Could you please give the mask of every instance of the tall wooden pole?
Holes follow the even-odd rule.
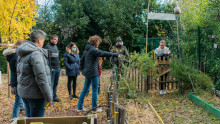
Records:
[[[180,50],[180,46],[179,35],[179,27],[178,20],[178,16],[176,14],[176,18],[177,28],[177,34],[178,48],[178,58],[181,58]]]
[[[9,86],[10,84],[10,72],[9,63],[7,61],[7,70],[8,84],[8,98],[12,97],[11,96],[11,87]],[[7,48],[9,48],[9,42],[8,40]]]
[[[149,18],[149,10],[150,4],[150,0],[148,0],[148,4],[147,17],[147,24],[146,37],[146,54],[148,51],[148,31],[149,25],[148,27],[149,20],[148,16]]]

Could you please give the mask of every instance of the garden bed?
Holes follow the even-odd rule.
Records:
[[[175,91],[174,93],[161,96],[157,95],[152,96],[151,100],[153,105],[160,115],[165,123],[175,124],[176,123],[187,123],[185,124],[194,123],[204,123],[215,124],[220,123],[220,120],[217,119],[212,115],[207,112],[203,109],[198,107],[193,103],[190,100],[187,93],[187,95],[178,95],[177,91],[176,93]],[[211,96],[201,94],[201,97],[202,95],[204,99],[209,99],[210,97]]]

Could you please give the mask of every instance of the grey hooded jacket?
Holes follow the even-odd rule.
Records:
[[[39,47],[35,44],[32,42],[28,42],[23,44],[16,49],[16,54],[18,55],[17,68],[17,78],[18,86],[17,84],[18,95],[23,98],[30,99],[45,99],[49,102],[52,101],[51,79],[51,69],[49,65],[49,56],[48,51]]]

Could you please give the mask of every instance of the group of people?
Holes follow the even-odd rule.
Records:
[[[58,36],[53,34],[50,38],[50,43],[43,48],[45,39],[47,35],[44,31],[40,30],[32,30],[30,36],[30,41],[24,40],[25,39],[20,40],[11,48],[6,49],[3,53],[6,57],[9,63],[11,72],[10,86],[12,87],[12,91],[15,95],[15,99],[12,118],[17,118],[20,111],[25,109],[26,117],[43,117],[45,110],[45,106],[54,104],[54,102],[61,102],[57,95],[57,88],[59,79],[60,71],[59,50],[57,46],[58,40]],[[100,88],[100,84],[101,66],[103,62],[102,57],[113,57],[113,61],[116,66],[120,66],[120,61],[123,55],[128,59],[128,53],[126,48],[123,44],[121,37],[116,38],[117,42],[110,52],[99,50],[99,46],[102,40],[98,35],[94,35],[89,38],[82,56],[81,59],[79,55],[79,50],[75,43],[71,42],[66,46],[66,51],[63,57],[63,62],[65,66],[66,70],[66,75],[68,76],[67,87],[70,99],[75,98],[79,99],[77,107],[78,112],[82,111],[86,111],[83,105],[85,96],[88,95],[90,86],[92,86],[92,107],[94,112],[100,112],[103,110],[101,108],[97,108],[97,96],[101,92]],[[79,97],[76,94],[77,75],[80,75],[80,70],[85,77],[84,87]],[[169,55],[170,53],[169,49],[165,46],[165,42],[163,39],[160,43],[160,47],[156,49],[156,57]],[[162,88],[160,92],[165,91]],[[70,92],[72,88],[73,92]]]
[[[17,118],[20,110],[25,110],[26,117],[43,117],[45,110],[45,106],[54,104],[54,102],[62,102],[57,95],[57,88],[59,79],[60,71],[59,50],[57,46],[58,40],[58,36],[53,34],[50,38],[50,43],[43,48],[45,39],[47,35],[44,31],[40,30],[32,30],[30,36],[30,41],[24,40],[25,39],[20,40],[11,48],[6,49],[3,53],[6,57],[9,63],[11,72],[10,86],[12,87],[12,91],[15,95],[15,99],[12,118]],[[109,52],[100,50],[98,48],[102,40],[99,36],[95,35],[89,38],[82,56],[80,59],[79,54],[79,50],[74,42],[70,42],[66,47],[66,51],[63,57],[63,62],[65,66],[66,70],[66,75],[68,76],[67,87],[70,99],[75,98],[79,99],[77,107],[78,112],[87,110],[83,106],[85,96],[88,95],[89,91],[90,85],[92,85],[92,107],[94,112],[100,112],[103,110],[97,107],[97,95],[101,92],[100,88],[100,84],[101,66],[103,61],[102,57],[114,57],[115,62],[121,59],[122,55],[125,55],[127,49],[122,44],[123,42],[121,38],[117,38],[117,45],[112,49],[118,50],[118,52],[116,51]],[[85,77],[85,82],[84,87],[79,98],[76,94],[76,88],[77,76],[80,75],[80,70]],[[70,92],[72,88],[73,92]]]

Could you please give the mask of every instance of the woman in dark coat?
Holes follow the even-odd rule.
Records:
[[[96,36],[91,36],[89,39],[89,41],[86,46],[82,57],[80,63],[82,65],[80,65],[82,73],[85,77],[85,82],[84,87],[80,95],[80,97],[78,103],[78,112],[82,111],[86,111],[86,110],[83,106],[84,99],[89,89],[90,84],[92,84],[92,107],[94,112],[100,112],[103,110],[99,108],[97,110],[97,97],[98,93],[99,75],[98,69],[99,63],[99,57],[117,57],[121,58],[121,55],[114,53],[104,51],[97,49],[102,41],[102,40],[99,36],[95,35]]]
[[[18,118],[19,112],[19,111],[24,110],[24,104],[22,98],[18,96],[17,89],[17,75],[16,71],[17,63],[17,59],[18,57],[15,52],[17,47],[26,42],[28,41],[23,39],[21,40],[20,40],[11,48],[9,48],[3,51],[3,55],[6,56],[7,61],[9,62],[10,72],[10,85],[12,88],[12,92],[15,96],[15,100],[13,108],[12,117],[13,118]]]
[[[67,86],[69,94],[69,97],[70,99],[75,98],[79,98],[76,94],[76,89],[77,77],[80,73],[80,64],[79,51],[75,43],[72,42],[68,44],[66,48],[66,53],[64,54],[64,58],[63,62],[66,68],[66,74],[68,77],[68,81]],[[73,86],[72,84],[73,92],[73,96],[71,93],[71,83],[73,80]]]

